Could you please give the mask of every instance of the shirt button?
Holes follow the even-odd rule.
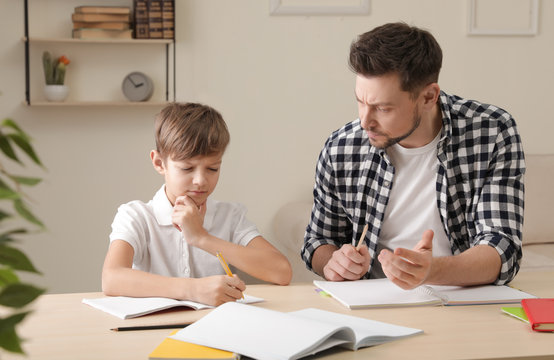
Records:
[[[390,186],[390,182],[389,181],[385,181],[384,184],[385,187],[389,187]]]

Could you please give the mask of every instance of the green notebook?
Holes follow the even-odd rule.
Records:
[[[529,323],[527,316],[523,308],[521,307],[502,307],[501,310],[505,313],[509,315],[527,323]]]

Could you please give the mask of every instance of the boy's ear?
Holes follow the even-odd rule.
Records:
[[[159,152],[153,149],[150,153],[151,160],[154,168],[159,174],[164,175],[165,173],[165,168],[164,164],[163,159]]]

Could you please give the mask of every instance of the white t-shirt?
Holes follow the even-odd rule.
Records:
[[[395,168],[394,182],[386,209],[383,224],[380,235],[380,245],[389,249],[394,249],[400,247],[411,249],[420,241],[425,230],[430,229],[434,230],[433,247],[433,257],[452,255],[451,246],[441,221],[437,205],[436,184],[438,162],[437,155],[437,145],[440,139],[440,132],[432,142],[420,148],[405,148],[398,144],[391,146],[386,150]]]
[[[133,201],[120,206],[112,224],[112,231],[110,235],[110,242],[119,239],[127,242],[134,248],[133,268],[165,276],[198,278],[214,275],[224,275],[224,271],[216,257],[198,248],[188,245],[181,232],[174,227],[171,219],[173,208],[166,195],[164,185],[158,190],[153,199],[146,203],[139,201]],[[256,226],[245,217],[247,210],[242,204],[215,201],[208,198],[206,211],[203,226],[211,235],[230,242],[244,246],[260,234]]]

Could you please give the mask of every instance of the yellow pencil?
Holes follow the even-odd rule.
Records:
[[[223,257],[221,253],[222,252],[217,252],[216,255],[220,263],[227,275],[232,277],[233,275],[227,263]],[[244,299],[244,295],[242,295],[242,299]]]
[[[363,231],[361,236],[356,247],[356,250],[359,250],[361,246],[364,242],[363,241],[366,235],[368,228],[368,224],[366,224],[363,229]]]
[[[216,255],[221,265],[228,276],[233,276],[233,275],[227,263],[223,257],[221,253],[222,252],[217,252]]]

